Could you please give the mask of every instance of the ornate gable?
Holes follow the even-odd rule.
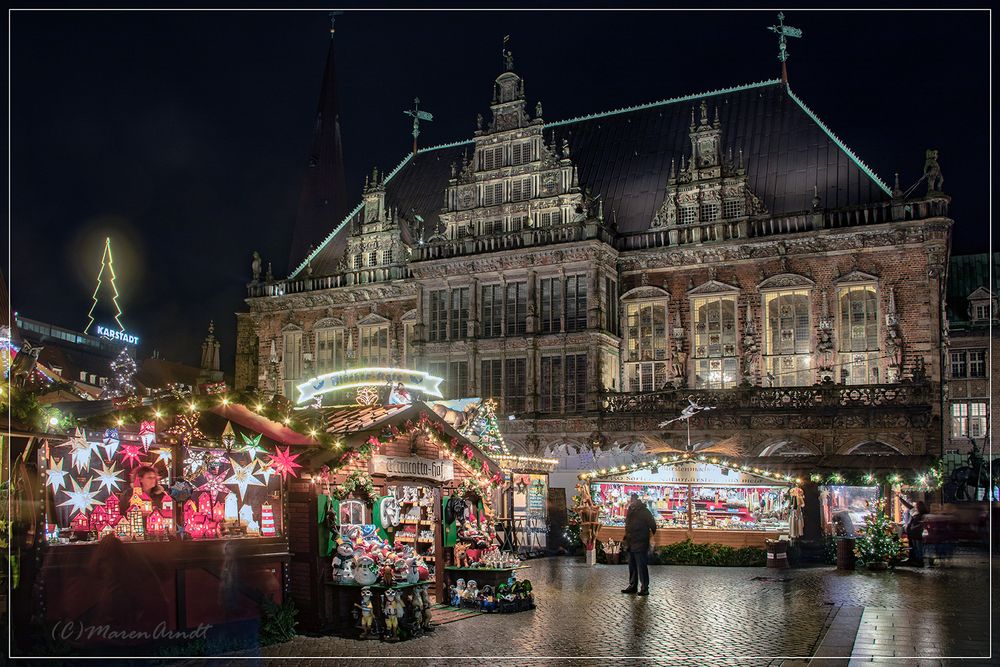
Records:
[[[316,322],[313,328],[318,330],[319,329],[341,328],[346,326],[342,319],[333,317],[321,318]]]
[[[716,280],[710,280],[692,289],[687,292],[688,297],[718,294],[738,294],[740,290],[736,287]]]
[[[358,321],[358,326],[366,326],[390,323],[390,320],[375,313],[371,313]]]
[[[404,313],[401,318],[401,321],[406,322],[415,322],[417,318],[416,313],[417,313],[416,309],[411,309]]]
[[[851,284],[874,283],[879,282],[877,277],[859,270],[854,270],[834,280],[834,284]]]
[[[811,288],[815,286],[815,282],[804,276],[789,273],[785,273],[769,277],[757,285],[758,290],[765,290],[789,288]]]

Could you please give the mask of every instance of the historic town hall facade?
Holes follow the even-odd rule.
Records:
[[[508,445],[532,454],[562,444],[597,446],[643,442],[651,449],[686,446],[685,423],[658,426],[693,401],[717,407],[691,421],[692,442],[728,441],[747,456],[941,453],[942,351],[948,332],[942,315],[951,222],[935,153],[928,150],[920,189],[911,198],[877,178],[782,81],[769,81],[556,122],[545,120],[541,103],[529,104],[509,54],[505,70],[495,80],[488,112],[478,118],[471,139],[417,151],[388,174],[375,170],[366,182],[362,202],[343,221],[330,219],[326,237],[286,279],[256,273],[248,288],[248,312],[239,314],[236,383],[293,397],[295,384],[318,374],[352,366],[403,366],[443,377],[446,398],[494,397],[501,406]],[[918,155],[905,159],[913,182],[921,165]]]

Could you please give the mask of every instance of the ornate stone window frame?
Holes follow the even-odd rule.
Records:
[[[416,309],[410,309],[401,316],[402,334],[400,362],[403,368],[411,368],[415,367],[415,359],[412,358],[414,353],[413,344],[413,339],[417,322],[417,313]]]
[[[297,382],[302,379],[304,367],[302,355],[305,348],[304,344],[305,332],[302,326],[292,323],[288,323],[281,328],[282,337],[281,360],[283,387],[283,395],[294,401],[293,391]]]
[[[659,375],[666,383],[671,360],[670,293],[666,290],[652,285],[645,285],[628,290],[619,297],[620,306],[621,344],[622,382],[626,391],[635,392],[643,391],[643,385],[652,390],[660,389],[656,380]],[[653,310],[661,307],[664,320],[663,343],[664,356],[660,359],[655,357],[657,338],[655,331],[651,332],[653,356],[648,359],[642,358],[641,342],[642,338],[642,322],[637,323],[640,358],[635,360],[630,359],[631,330],[629,324],[629,311],[631,306],[638,310],[637,316],[641,318],[641,309],[647,305]],[[649,383],[643,382],[648,374],[650,378]],[[659,373],[656,366],[661,364],[661,368]],[[651,321],[650,326],[655,326]]]
[[[317,375],[338,370],[338,357],[342,357],[342,362],[346,367],[347,353],[347,327],[342,319],[334,317],[325,317],[316,321],[312,328],[314,337],[314,358],[315,370]],[[320,344],[320,333],[332,332],[334,346],[331,356],[332,367],[326,368],[321,366]],[[343,347],[338,354],[337,343],[337,333],[340,333],[340,343]]]
[[[883,348],[882,344],[883,328],[881,321],[882,308],[880,303],[882,288],[878,277],[859,270],[854,270],[837,278],[833,282],[836,308],[834,327],[838,334],[835,338],[838,355],[836,365],[835,378],[838,383],[849,384],[866,384],[874,377],[875,383],[885,382],[884,369],[886,365],[881,358]],[[844,329],[843,296],[858,289],[873,289],[876,311],[874,317],[876,348],[863,350],[844,350],[842,344],[848,335],[854,337]],[[864,382],[858,382],[859,374],[863,376]]]
[[[738,287],[712,279],[686,292],[691,316],[691,351],[689,363],[689,375],[693,380],[694,388],[735,388],[739,381],[739,362],[740,332],[739,297],[741,292]],[[703,300],[707,301],[714,298],[721,300],[732,300],[734,313],[734,347],[732,356],[724,353],[716,357],[709,354],[699,355],[698,336],[698,303]],[[710,373],[717,372],[711,366],[718,366],[719,380],[715,381],[710,376],[699,383],[698,379],[706,369]],[[720,346],[724,344],[720,337]]]
[[[814,331],[815,321],[813,309],[815,282],[806,276],[790,273],[782,273],[767,278],[757,285],[757,290],[760,295],[760,318],[762,339],[761,352],[764,363],[764,373],[770,373],[769,379],[773,377],[774,386],[808,386],[814,384],[816,367]],[[772,353],[772,335],[768,310],[771,300],[785,294],[794,295],[805,291],[809,320],[806,328],[808,347],[808,352]],[[783,375],[782,369],[774,366],[780,366],[789,358],[794,358],[796,367],[793,372],[796,375],[808,375],[805,382],[801,382]],[[806,370],[800,367],[806,365]]]
[[[362,365],[371,366],[388,366],[391,356],[391,320],[374,313],[372,313],[358,321],[358,345],[357,358]],[[384,358],[380,353],[375,360],[370,353],[372,347],[370,343],[373,336],[384,329],[386,334],[386,350]],[[365,343],[366,339],[369,343],[366,350]]]

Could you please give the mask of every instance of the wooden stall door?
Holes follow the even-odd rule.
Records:
[[[291,557],[289,567],[289,593],[299,610],[298,620],[304,630],[315,632],[322,630],[325,623],[324,566],[319,555],[318,513],[317,496],[314,486],[308,482],[292,482],[289,486],[288,500],[287,535]]]

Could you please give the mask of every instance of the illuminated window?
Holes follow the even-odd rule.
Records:
[[[626,374],[629,391],[649,391],[662,388],[666,381],[666,361],[668,354],[667,325],[667,303],[663,299],[654,301],[628,302],[625,307],[626,317],[625,345],[626,353]]]
[[[364,502],[357,500],[342,500],[339,505],[339,517],[342,531],[346,526],[363,525],[368,522],[367,516],[367,508]]]
[[[322,328],[316,330],[316,367],[318,375],[343,369],[345,365],[345,330],[342,326],[335,328]]]
[[[626,363],[626,378],[628,390],[634,392],[648,392],[663,389],[667,382],[667,362],[645,362],[643,363]]]
[[[738,364],[736,344],[736,295],[720,296],[697,297],[692,299],[692,311],[694,315],[694,343],[693,354],[695,370],[695,387],[700,388],[728,388],[736,386],[738,374]]]
[[[360,332],[359,359],[362,366],[387,366],[389,362],[388,327],[388,323],[364,326],[359,327]]]
[[[765,366],[775,386],[798,386],[811,385],[813,381],[811,369],[811,333],[809,290],[789,290],[764,293],[765,323],[764,334]]]
[[[839,360],[841,381],[846,384],[862,384],[877,383],[879,379],[878,356],[879,358],[877,292],[875,285],[854,285],[838,288],[839,316]]]

